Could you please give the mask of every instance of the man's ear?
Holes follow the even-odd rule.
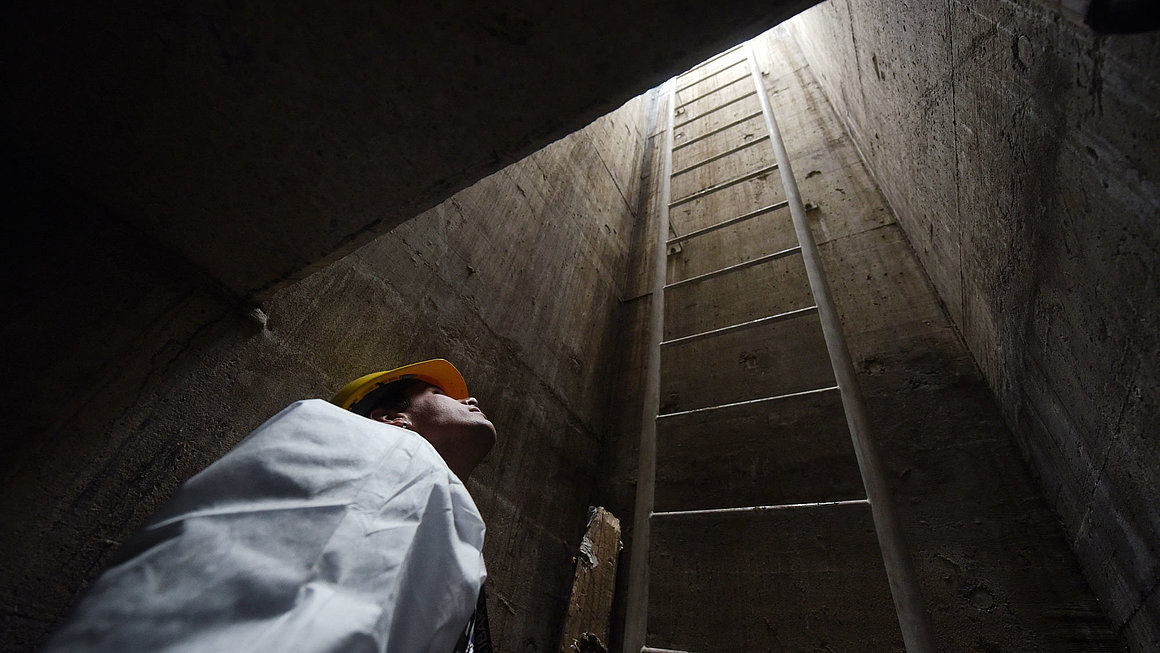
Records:
[[[382,408],[378,408],[371,411],[368,417],[372,420],[391,425],[406,429],[410,428],[410,421],[403,415],[396,415],[392,416],[392,411]]]

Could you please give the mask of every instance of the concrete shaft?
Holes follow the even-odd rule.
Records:
[[[6,239],[3,466],[0,470],[0,650],[34,650],[124,538],[181,483],[290,401],[329,394],[356,375],[435,355],[454,359],[500,428],[501,442],[469,486],[487,518],[495,635],[505,651],[555,647],[587,505],[633,515],[654,244],[658,137],[642,98],[596,120],[646,87],[811,3],[443,3],[401,14],[381,2],[268,10],[250,0],[206,6],[14,3],[5,14],[4,172],[11,191]],[[1139,652],[1160,649],[1160,525],[1157,338],[1160,103],[1160,35],[1103,36],[1062,18],[1055,0],[914,3],[828,2],[792,26],[803,53],[778,37],[765,42],[761,63],[810,214],[942,650],[1118,650],[1120,635]],[[677,573],[677,555],[699,553],[658,595],[654,636],[732,646],[821,648],[851,637],[829,605],[850,607],[872,643],[896,646],[885,611],[850,605],[834,586],[845,569],[881,602],[881,575],[861,546],[872,547],[856,504],[835,520],[769,514],[715,525],[728,543],[759,543],[753,555],[793,562],[780,568],[668,524],[653,567]],[[832,394],[783,400],[777,409],[691,417],[659,427],[657,510],[858,499],[860,482]],[[673,347],[661,402],[673,411],[830,381],[808,316]],[[684,144],[675,152],[675,200],[770,163],[760,116],[735,68],[714,98],[681,91]],[[762,215],[672,247],[670,282],[793,246],[772,172],[673,208],[674,236],[751,207]],[[799,260],[790,255],[666,292],[665,338],[676,338],[811,303]],[[732,620],[729,601],[677,603],[731,587],[748,600]],[[835,543],[817,548],[763,539],[790,530]],[[712,630],[734,621],[761,628],[730,635]],[[704,611],[706,631],[680,622]],[[625,616],[617,604],[612,646]]]
[[[804,199],[819,207],[809,215],[867,397],[871,420],[931,618],[938,650],[1117,650],[1120,646],[1022,463],[1012,438],[900,229],[788,32],[778,31],[758,41],[759,64],[797,170]],[[819,392],[712,412],[695,412],[698,408],[833,385],[816,315],[663,348],[661,412],[695,411],[661,421],[657,436],[656,511],[677,511],[826,502],[822,505],[757,511],[653,517],[651,538],[648,646],[686,651],[813,650],[901,650],[902,642],[867,504],[849,502],[865,496],[836,392]],[[792,256],[665,292],[667,339],[803,307],[812,302],[800,259]],[[783,209],[686,242],[670,254],[669,283],[793,245],[792,225]],[[722,91],[687,106],[706,114],[677,131],[677,144],[742,119],[727,130],[675,150],[677,170],[762,134],[762,124],[744,119],[757,107],[752,97],[709,111],[747,93],[727,72],[696,87],[702,93],[721,83]],[[782,199],[777,176],[759,177],[674,208],[670,218],[677,236]],[[759,144],[675,177],[673,197],[679,199],[769,164],[773,153]],[[713,65],[698,72],[711,77]]]

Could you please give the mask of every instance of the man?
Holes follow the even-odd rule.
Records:
[[[362,377],[349,384],[332,399],[335,404],[376,421],[414,431],[430,442],[450,468],[463,481],[487,454],[495,443],[495,428],[478,407],[477,399],[468,396],[466,385],[458,371],[448,361],[436,359]]]
[[[446,360],[432,360],[362,377],[343,388],[330,403],[314,400],[296,402],[262,425],[229,453],[189,480],[121,551],[48,646],[49,651],[381,651],[446,653],[469,649],[483,622],[474,617],[486,573],[482,557],[484,523],[462,482],[495,444],[495,429],[470,395],[460,373]]]

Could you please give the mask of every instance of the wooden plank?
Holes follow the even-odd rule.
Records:
[[[588,652],[607,652],[610,623],[610,616],[620,549],[620,521],[603,507],[590,508],[588,526],[577,555],[573,585],[565,619],[560,649],[563,653]]]

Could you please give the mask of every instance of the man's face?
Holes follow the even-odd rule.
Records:
[[[409,406],[397,416],[409,423],[409,428],[418,433],[432,444],[457,475],[464,477],[482,460],[495,444],[496,432],[494,425],[478,407],[477,402],[473,396],[459,401],[448,396],[438,387],[419,383],[408,392]]]

